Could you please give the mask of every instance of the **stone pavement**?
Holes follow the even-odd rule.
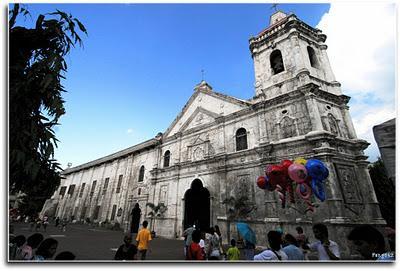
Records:
[[[44,232],[42,227],[38,232],[44,235],[44,238],[52,237],[59,242],[56,254],[63,251],[72,251],[76,256],[76,260],[89,261],[111,261],[113,258],[117,249],[123,242],[124,233],[121,231],[115,231],[97,227],[95,228],[88,225],[73,224],[69,224],[65,232],[55,227],[53,223],[47,227],[47,232]],[[182,240],[168,239],[157,237],[150,243],[150,250],[147,254],[147,260],[160,260],[162,261],[171,260],[175,261],[184,260],[183,251],[184,242]],[[34,230],[31,232],[27,223],[13,223],[14,227],[14,235],[24,234],[27,238],[36,231]]]

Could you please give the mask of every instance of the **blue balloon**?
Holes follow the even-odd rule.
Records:
[[[314,179],[323,180],[327,178],[329,174],[329,171],[326,167],[320,160],[316,159],[309,159],[306,164],[305,166],[307,170],[308,175],[312,177],[312,179]]]
[[[311,185],[312,189],[312,190],[314,194],[319,200],[323,202],[326,198],[325,193],[324,183],[320,180],[316,179],[312,179]]]

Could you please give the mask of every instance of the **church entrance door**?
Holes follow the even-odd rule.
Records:
[[[184,229],[188,228],[189,226],[196,225],[196,228],[203,230],[207,230],[210,226],[210,194],[208,190],[204,188],[202,183],[200,179],[196,179],[191,183],[191,187],[185,193],[184,200],[185,200],[184,223]]]

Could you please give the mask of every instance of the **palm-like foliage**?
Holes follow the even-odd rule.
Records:
[[[151,221],[150,229],[151,227],[152,231],[154,231],[154,227],[153,220],[156,218],[162,217],[167,210],[168,209],[163,202],[156,205],[152,203],[147,203],[146,206],[148,206],[151,210],[147,215],[150,217]]]
[[[238,221],[243,220],[247,218],[249,214],[257,209],[256,205],[249,200],[247,196],[241,196],[237,198],[233,196],[230,197],[225,199],[222,203],[226,205],[227,209],[227,236],[228,242],[230,239],[230,227],[232,222],[234,221]]]
[[[65,59],[71,48],[77,43],[81,45],[81,39],[75,30],[75,26],[82,32],[86,34],[86,30],[82,23],[72,16],[58,10],[52,13],[38,16],[35,28],[27,28],[16,25],[18,15],[29,15],[27,9],[15,4],[9,13],[9,124],[9,172],[10,192],[15,193],[20,191],[26,194],[25,213],[35,213],[41,209],[45,200],[53,194],[60,182],[60,166],[54,158],[54,149],[57,145],[58,140],[55,136],[54,128],[65,111],[62,93],[66,91],[60,81],[65,78],[67,67]]]

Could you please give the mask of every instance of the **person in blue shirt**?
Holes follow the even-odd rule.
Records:
[[[283,238],[283,246],[285,246],[281,249],[287,254],[289,262],[290,261],[301,261],[305,260],[303,251],[297,246],[297,242],[295,237],[293,235],[289,234],[285,234]]]

